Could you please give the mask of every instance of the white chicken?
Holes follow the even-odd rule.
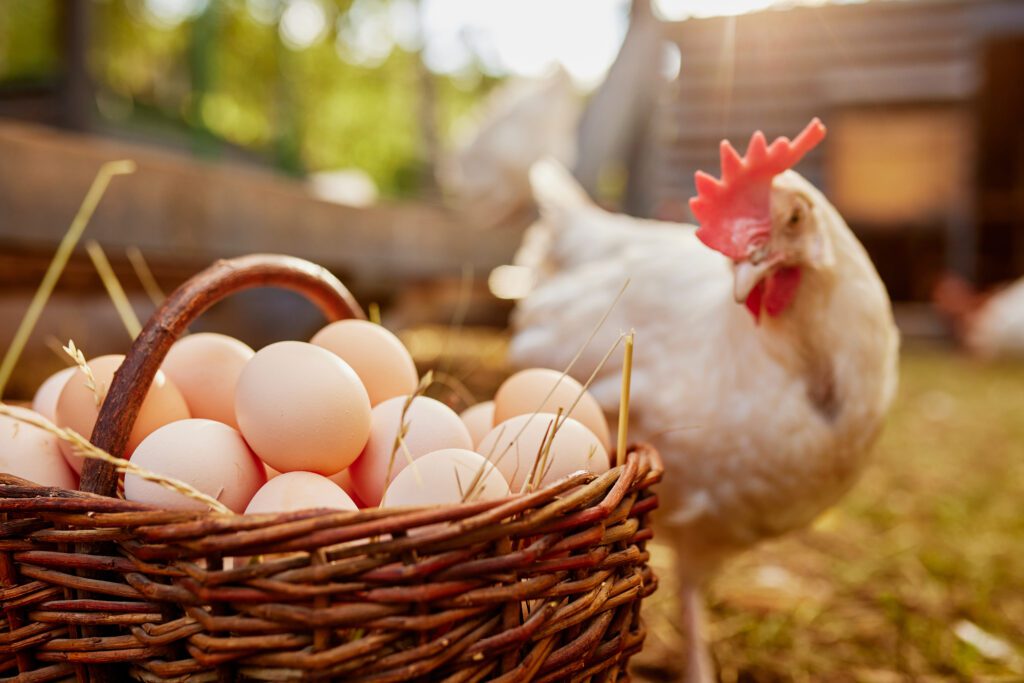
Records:
[[[950,320],[958,340],[971,354],[987,360],[1006,358],[1024,359],[1024,278],[1012,283],[988,292],[977,292],[967,281],[952,275],[946,275],[937,285],[934,292],[934,300],[937,309]]]
[[[496,225],[517,211],[530,207],[529,171],[532,165],[544,156],[552,156],[565,164],[573,164],[576,154],[576,131],[582,108],[571,78],[564,69],[559,68],[547,77],[536,79],[516,79],[503,84],[490,94],[475,120],[462,122],[455,148],[442,159],[440,180],[458,207],[475,218],[472,222],[483,227]]]
[[[572,374],[584,380],[622,331],[637,329],[630,438],[649,441],[661,451],[666,467],[656,522],[658,538],[676,549],[684,628],[690,637],[686,680],[706,682],[714,677],[703,634],[700,586],[724,559],[764,539],[804,527],[852,486],[883,423],[896,388],[899,338],[886,290],[862,245],[823,194],[790,168],[825,136],[825,128],[816,119],[793,142],[781,137],[769,146],[761,133],[754,134],[745,158],[722,142],[723,180],[697,173],[698,196],[690,204],[702,227],[657,222],[610,214],[595,206],[564,169],[550,162],[536,166],[531,178],[542,216],[525,241],[519,261],[537,270],[537,284],[515,311],[511,358],[516,365],[564,368],[627,280],[631,281],[597,339],[573,367]],[[618,406],[621,362],[609,362],[598,374],[591,390],[610,415]]]

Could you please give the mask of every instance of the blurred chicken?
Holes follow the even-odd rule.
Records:
[[[675,548],[684,626],[689,635],[687,681],[714,680],[703,632],[700,586],[724,559],[762,540],[805,526],[851,488],[882,425],[896,388],[898,337],[886,291],[865,251],[836,210],[816,188],[790,168],[825,136],[825,129],[816,119],[792,142],[782,137],[769,146],[758,132],[742,159],[726,141],[722,145],[723,181],[697,173],[698,196],[690,204],[702,227],[641,220],[597,209],[563,168],[547,162],[535,166],[531,179],[543,218],[530,232],[520,254],[520,263],[536,269],[538,284],[516,309],[511,355],[517,365],[565,368],[625,282],[631,281],[596,340],[573,367],[572,374],[584,381],[622,330],[637,329],[630,438],[651,441],[663,454],[667,471],[659,489],[658,538]],[[621,362],[609,362],[598,374],[591,390],[611,415],[618,405]]]
[[[572,165],[576,155],[576,130],[581,112],[581,102],[573,87],[572,79],[564,69],[560,68],[546,78],[513,80],[501,86],[488,97],[478,120],[465,124],[456,147],[442,160],[440,180],[459,208],[488,224],[480,227],[488,227],[531,205],[529,174],[531,165],[548,155],[567,165]]]
[[[1024,279],[988,292],[978,292],[965,280],[955,275],[945,275],[934,289],[933,298],[936,307],[950,322],[958,340],[971,354],[990,360],[1000,358],[1024,358]]]

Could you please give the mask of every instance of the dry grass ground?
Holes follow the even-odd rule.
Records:
[[[1024,681],[1024,365],[984,365],[941,351],[917,349],[904,353],[899,398],[867,474],[840,506],[824,516],[812,530],[766,545],[731,563],[709,588],[713,645],[723,681],[862,681]],[[664,583],[646,613],[651,637],[639,661],[644,679],[665,681],[679,665],[679,638],[673,626],[674,604],[668,552],[656,553]]]

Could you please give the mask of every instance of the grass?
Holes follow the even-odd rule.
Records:
[[[809,530],[760,547],[729,564],[708,589],[713,647],[723,681],[851,681],[874,683],[897,681],[1024,681],[1024,365],[984,365],[940,350],[914,349],[903,354],[900,394],[869,469],[850,495]],[[651,635],[644,653],[637,658],[644,680],[665,680],[681,665],[668,551],[654,551],[663,584],[645,612]]]

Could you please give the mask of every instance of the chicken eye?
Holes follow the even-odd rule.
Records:
[[[803,213],[801,207],[795,206],[793,209],[787,222],[787,226],[792,228],[797,226],[801,222],[803,217]]]

